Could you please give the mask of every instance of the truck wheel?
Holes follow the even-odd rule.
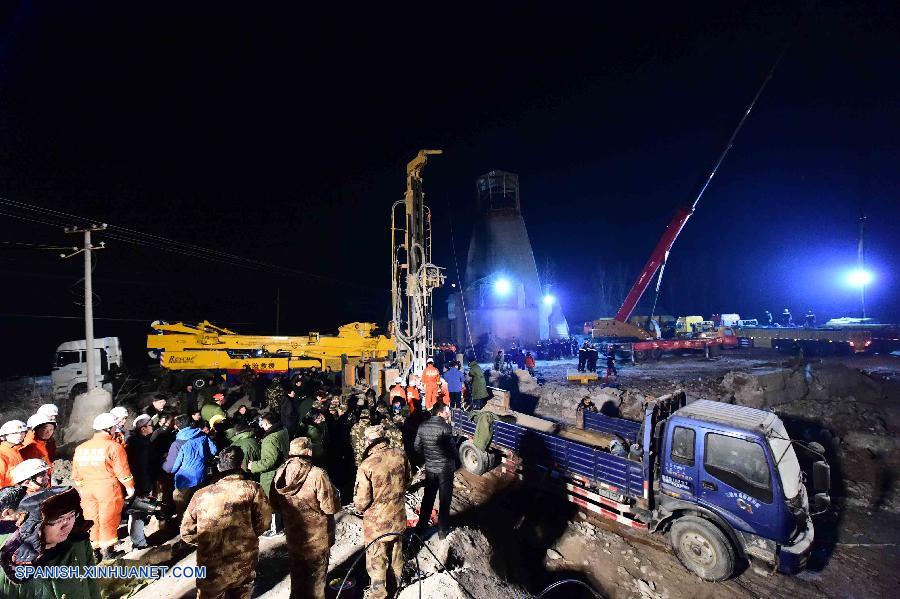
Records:
[[[463,467],[471,473],[477,475],[481,475],[490,469],[491,456],[477,447],[472,441],[467,440],[462,443],[459,449],[459,455]]]
[[[639,361],[637,362],[644,361],[647,357],[647,353],[649,352],[642,350],[638,350],[634,352],[634,357],[635,361]]]
[[[732,575],[735,565],[735,552],[731,543],[720,529],[711,522],[696,516],[684,516],[674,522],[670,532],[670,542],[678,558],[686,568],[703,580],[718,582],[725,580]]]
[[[660,361],[662,354],[662,350],[658,348],[652,350],[652,359],[656,361]]]

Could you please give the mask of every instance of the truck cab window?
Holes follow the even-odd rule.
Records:
[[[672,439],[671,456],[674,462],[689,466],[694,466],[695,446],[695,430],[683,427],[675,427],[673,432]]]
[[[773,496],[771,487],[769,466],[763,449],[759,444],[739,438],[709,432],[706,437],[704,464],[706,470],[710,475],[764,503],[771,503]]]
[[[56,367],[63,367],[71,364],[80,362],[80,352],[76,351],[61,351],[56,353]]]

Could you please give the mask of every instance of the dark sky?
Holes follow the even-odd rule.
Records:
[[[900,320],[897,249],[900,112],[897,9],[887,2],[798,2],[668,3],[625,10],[545,4],[526,9],[515,3],[436,7],[421,3],[393,11],[386,6],[287,9],[270,4],[78,2],[74,3],[5,2],[0,16],[0,196],[182,242],[311,273],[317,277],[246,269],[200,258],[196,249],[174,254],[120,229],[96,258],[97,317],[97,334],[130,339],[131,363],[142,362],[141,337],[152,319],[214,320],[250,332],[273,331],[275,289],[282,293],[282,331],[299,334],[356,320],[386,321],[389,283],[389,207],[405,190],[405,164],[422,146],[445,149],[426,169],[426,190],[435,214],[435,256],[453,274],[450,213],[459,260],[464,265],[474,206],[474,179],[491,168],[520,173],[523,210],[538,263],[554,263],[557,292],[572,323],[599,316],[594,290],[599,272],[625,272],[630,285],[676,207],[689,202],[774,59],[787,47],[784,60],[672,253],[660,307],[673,314],[813,309],[822,317],[858,314],[858,298],[840,279],[854,262],[860,209],[868,213],[867,258],[878,277],[868,296],[869,313],[885,320]],[[2,355],[2,374],[43,373],[58,342],[83,336],[80,321],[34,316],[77,316],[81,260],[59,260],[58,252],[20,249],[0,248]],[[0,242],[66,244],[75,241],[58,227],[12,218],[9,213],[61,224],[81,224],[59,215],[39,215],[2,204]]]

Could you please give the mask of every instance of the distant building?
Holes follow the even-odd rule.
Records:
[[[491,171],[476,180],[477,216],[469,248],[462,291],[448,297],[448,314],[451,336],[462,345],[469,345],[469,334],[476,345],[483,344],[490,348],[509,347],[512,343],[533,344],[542,339],[568,337],[568,326],[557,301],[543,300],[550,290],[542,288],[520,205],[518,175],[509,172]]]

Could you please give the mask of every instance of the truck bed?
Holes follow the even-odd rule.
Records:
[[[594,431],[610,435],[621,436],[631,444],[636,443],[641,424],[620,418],[612,417],[596,412],[585,412],[583,425],[586,430]]]
[[[641,463],[617,456],[592,446],[520,425],[496,420],[494,424],[492,447],[518,455],[527,465],[548,470],[551,476],[566,476],[583,481],[591,487],[604,489],[623,498],[641,498],[644,492],[644,479]],[[626,433],[628,439],[636,439],[638,423],[619,424],[629,422],[599,414],[590,414],[597,417],[593,422],[594,430],[606,433],[616,428],[619,434]],[[456,433],[469,437],[474,436],[476,423],[470,420],[468,412],[456,408],[453,412],[453,423]]]

